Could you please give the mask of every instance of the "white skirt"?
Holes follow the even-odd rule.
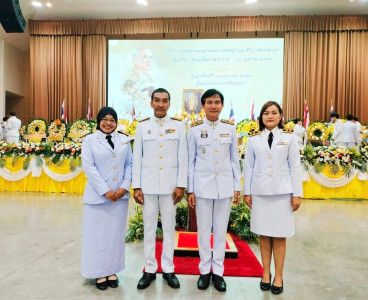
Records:
[[[293,236],[295,232],[294,219],[291,203],[291,194],[284,194],[280,195],[274,195],[270,196],[258,195],[252,195],[251,225],[250,229],[253,232],[260,235],[272,237],[289,237]]]
[[[98,204],[83,204],[83,229],[82,252],[82,264],[81,273],[83,277],[90,278],[100,278],[115,274],[121,271],[125,268],[125,245],[126,225],[128,205],[128,199],[123,198],[114,203],[110,202]]]

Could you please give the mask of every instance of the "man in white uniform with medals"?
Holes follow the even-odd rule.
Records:
[[[219,120],[219,116],[223,108],[224,97],[220,92],[214,89],[210,89],[205,92],[201,98],[202,106],[206,114],[206,119],[195,124],[188,133],[188,153],[189,157],[188,176],[188,203],[191,208],[195,207],[196,211],[198,230],[198,239],[200,259],[199,269],[201,274],[197,283],[197,287],[202,290],[207,289],[209,285],[211,276],[216,289],[222,292],[226,291],[226,284],[223,278],[226,236],[232,200],[233,196],[236,204],[239,200],[241,174],[238,153],[238,142],[236,130],[234,125],[225,120]],[[214,236],[213,255],[211,253],[211,230]]]
[[[172,288],[179,288],[180,284],[174,272],[173,256],[174,251],[176,216],[176,205],[182,199],[187,183],[186,179],[188,164],[188,157],[185,124],[180,120],[168,117],[167,112],[170,106],[170,94],[166,89],[158,88],[151,95],[151,106],[154,112],[154,117],[148,118],[141,121],[136,128],[133,156],[133,174],[132,183],[134,191],[134,198],[137,203],[142,205],[143,210],[145,271],[137,286],[138,289],[146,289],[152,281],[156,279],[157,263],[155,256],[155,244],[159,209],[160,210],[164,240],[161,261],[163,272],[163,277]]]

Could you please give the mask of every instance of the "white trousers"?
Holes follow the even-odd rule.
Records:
[[[229,218],[232,200],[231,198],[219,199],[196,198],[196,214],[198,230],[198,240],[200,259],[199,269],[201,274],[208,274],[211,270],[211,266],[214,274],[221,276],[223,276],[224,268],[223,264],[225,255],[226,241],[226,237]],[[211,231],[213,231],[214,238],[213,245],[213,255],[211,255],[211,246],[210,242],[211,238]]]
[[[174,252],[176,217],[176,207],[173,203],[172,195],[156,195],[144,194],[143,216],[144,226],[144,245],[145,267],[145,271],[149,273],[156,273],[158,265],[155,257],[156,235],[158,216],[160,210],[163,233],[163,249],[161,259],[161,265],[164,273],[170,273],[174,272],[173,256]]]

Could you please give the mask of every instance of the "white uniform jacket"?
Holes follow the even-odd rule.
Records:
[[[188,137],[188,151],[189,155],[188,178],[188,193],[194,193],[196,197],[212,199],[220,199],[234,197],[234,191],[241,191],[241,174],[239,161],[237,132],[235,126],[218,120],[214,122],[205,119],[203,123],[193,127],[189,130]]]
[[[104,194],[110,190],[115,191],[119,188],[124,188],[127,192],[123,198],[129,198],[129,193],[132,175],[132,153],[129,139],[126,135],[117,133],[112,133],[112,140],[114,144],[114,150],[107,142],[105,134],[98,130],[97,132],[85,137],[82,143],[82,163],[83,169],[88,179],[85,188],[83,199],[83,203],[90,204],[97,204],[110,201]]]
[[[245,153],[244,164],[244,187],[243,189],[244,195],[266,195],[291,194],[296,197],[301,197],[303,193],[300,155],[296,135],[289,133],[284,133],[279,127],[272,130],[274,136],[271,150],[268,144],[268,136],[270,131],[266,129],[259,134],[249,138]]]
[[[358,138],[358,142],[361,142],[362,140],[362,134],[361,136],[360,131],[362,131],[362,127],[361,123],[357,121],[355,124],[357,129],[358,135],[357,134]]]
[[[142,121],[137,125],[133,153],[133,189],[142,189],[143,194],[172,194],[176,187],[186,188],[187,184],[186,180],[188,164],[188,156],[185,124],[181,121],[166,116],[163,118],[152,117]]]
[[[343,143],[344,141],[344,125],[341,120],[337,119],[334,123],[334,131],[332,136],[331,139],[333,139],[334,144],[339,143]]]
[[[7,137],[19,137],[19,131],[21,127],[21,120],[17,118],[15,117],[17,116],[11,116],[7,121]]]
[[[305,128],[304,128],[300,125],[296,124],[294,128],[294,135],[296,135],[298,143],[301,144],[303,144],[303,139],[305,135]]]
[[[348,121],[344,124],[343,129],[344,127],[344,140],[343,138],[344,143],[358,143],[358,133],[356,124],[350,121]]]

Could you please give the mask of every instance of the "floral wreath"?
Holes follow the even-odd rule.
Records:
[[[80,142],[83,138],[85,136],[89,134],[94,132],[94,127],[93,122],[89,121],[85,119],[81,118],[76,120],[69,125],[68,130],[68,135],[72,140],[76,142]]]
[[[46,133],[48,129],[48,124],[45,119],[40,118],[36,118],[31,120],[30,121],[26,126],[24,131],[25,133],[26,134],[46,134]]]
[[[66,125],[64,120],[61,120],[57,119],[51,123],[48,129],[48,137],[52,139],[58,139],[62,140],[65,137],[67,129]]]

